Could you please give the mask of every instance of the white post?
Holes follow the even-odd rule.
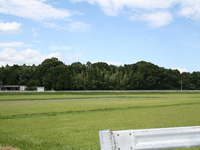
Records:
[[[101,150],[115,150],[114,140],[113,137],[113,133],[109,130],[104,130],[99,132],[100,138],[100,142]]]

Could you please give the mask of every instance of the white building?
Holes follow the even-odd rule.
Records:
[[[44,87],[37,87],[37,92],[44,92]]]

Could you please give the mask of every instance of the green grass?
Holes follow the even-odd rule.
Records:
[[[186,95],[191,94],[200,94],[199,92],[17,92],[13,93],[7,92],[0,92],[0,101],[5,101],[28,100],[47,100],[52,99],[50,100],[65,99],[79,99],[98,98],[111,98],[115,97],[124,98],[130,97],[128,98],[137,97],[141,97],[145,98],[146,96],[149,97],[149,95],[153,96],[152,98],[156,95],[160,94],[163,95],[163,94],[168,95],[177,95],[182,94]]]
[[[140,98],[138,97],[144,98],[148,97],[141,93],[142,94],[133,93],[109,92],[71,92],[50,92],[38,93],[37,95],[37,92],[29,92],[23,93],[19,92],[21,93],[0,93],[0,101],[15,101],[34,100],[52,100],[73,99],[85,99],[104,98],[135,98],[133,97]],[[154,98],[153,96],[152,98]]]
[[[26,150],[72,150],[70,149],[79,150],[99,150],[99,131],[107,129],[116,130],[141,129],[169,127],[192,126],[200,126],[200,93],[120,93],[110,93],[104,92],[87,94],[85,93],[64,93],[62,92],[54,94],[50,93],[38,94],[32,93],[18,94],[14,93],[4,94],[0,93],[0,145],[5,146],[10,146]],[[199,148],[190,148],[194,150]],[[50,102],[48,99],[54,100]],[[55,99],[63,99],[58,101]]]

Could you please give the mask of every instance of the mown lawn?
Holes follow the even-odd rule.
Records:
[[[86,150],[90,149],[94,150],[100,150],[99,141],[99,130],[109,129],[114,130],[142,129],[168,127],[193,126],[200,126],[200,93],[107,93],[77,94],[73,93],[45,94],[10,94],[0,94],[0,122],[0,145],[5,146],[11,146],[26,150],[45,150],[50,149],[54,150],[81,149]],[[194,150],[199,148],[191,148]]]

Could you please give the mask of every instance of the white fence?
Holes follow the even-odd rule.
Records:
[[[163,149],[184,148],[196,147],[200,146],[200,126],[196,126],[192,127],[188,127],[168,128],[153,129],[135,130],[128,130],[116,131],[104,130],[99,132],[100,138],[100,142],[101,150],[150,150]]]
[[[147,92],[151,93],[149,92],[156,92],[154,93],[159,92],[173,92],[171,93],[176,92],[200,92],[200,90],[67,90],[65,91],[54,91],[57,92],[109,92],[107,93],[112,92],[122,92],[126,93],[127,92],[137,92],[135,93],[140,92],[144,92],[149,93]]]

